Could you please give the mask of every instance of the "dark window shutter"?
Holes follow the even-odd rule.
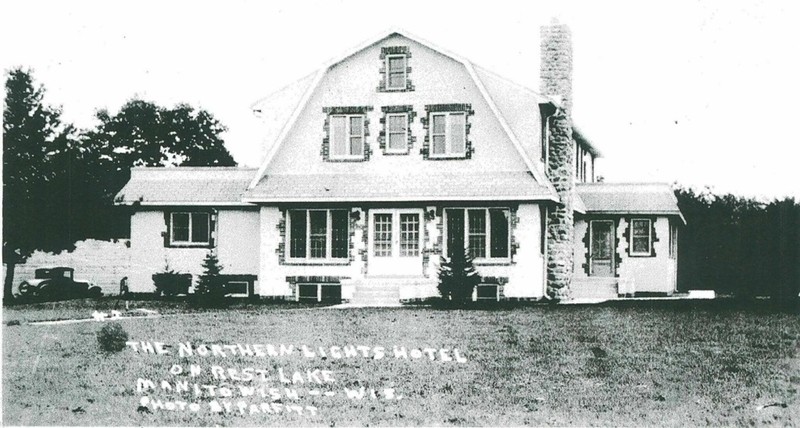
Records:
[[[164,217],[166,228],[165,232],[161,233],[164,238],[164,247],[169,247],[170,245],[170,231],[171,229],[170,224],[171,214],[168,210],[164,212]]]

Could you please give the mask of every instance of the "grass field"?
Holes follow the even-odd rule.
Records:
[[[119,321],[133,340],[202,344],[287,344],[325,347],[349,345],[384,346],[390,355],[380,360],[362,357],[332,358],[234,356],[179,357],[174,346],[168,355],[142,354],[129,349],[110,355],[99,352],[96,336],[102,322],[44,326],[26,324],[26,320],[47,319],[57,314],[92,312],[74,302],[69,310],[43,304],[5,310],[4,320],[22,320],[22,326],[3,326],[3,425],[415,425],[721,425],[800,424],[800,348],[800,315],[769,310],[722,307],[714,302],[699,304],[681,303],[665,305],[587,306],[539,306],[500,310],[366,309],[286,308],[279,306],[243,306],[232,310]],[[394,388],[403,400],[372,399],[352,400],[340,394],[332,397],[302,395],[305,386],[295,385],[301,392],[300,399],[281,398],[282,405],[299,404],[317,407],[316,413],[241,414],[163,410],[141,411],[136,379],[190,379],[167,373],[173,365],[200,364],[205,371],[191,382],[220,384],[205,370],[215,363],[233,368],[257,367],[273,373],[280,367],[287,373],[317,369],[332,371],[336,382],[322,386],[323,390]],[[391,347],[460,349],[467,362],[394,359]],[[174,393],[158,391],[147,395],[165,400],[175,399]],[[180,304],[163,306],[162,311],[182,312]],[[186,401],[210,402],[213,398],[195,399],[186,394]],[[155,306],[155,302],[138,302],[142,306]],[[267,384],[280,385],[274,377]]]

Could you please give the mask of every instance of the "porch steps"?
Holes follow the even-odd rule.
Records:
[[[603,299],[616,298],[618,294],[617,278],[609,277],[590,277],[588,278],[573,278],[571,288],[570,298],[574,299]]]
[[[350,304],[352,306],[372,306],[377,307],[396,306],[400,306],[401,287],[415,284],[421,280],[416,277],[394,276],[374,276],[372,277],[366,277],[358,281],[354,284],[355,288]]]

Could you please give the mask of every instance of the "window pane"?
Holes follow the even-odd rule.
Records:
[[[327,253],[326,249],[327,233],[327,211],[309,211],[310,225],[310,258],[325,258]]]
[[[389,72],[392,73],[400,72],[404,72],[405,66],[405,56],[400,56],[396,57],[389,57]]]
[[[502,257],[504,258],[509,256],[508,248],[509,236],[509,211],[500,209],[492,209],[489,211],[490,215],[491,228],[490,239],[490,257]]]
[[[447,256],[451,258],[454,253],[459,253],[463,254],[465,249],[464,240],[464,209],[446,209],[447,223]]]
[[[189,242],[189,225],[190,217],[188,213],[172,213],[172,241]]]
[[[419,248],[420,226],[419,214],[401,214],[400,217],[401,226],[400,245],[400,255],[403,256],[415,257],[419,255]]]
[[[469,226],[469,249],[472,257],[481,258],[486,257],[486,211],[481,209],[482,210],[469,210],[468,214]]]
[[[406,128],[407,120],[405,115],[388,115],[388,131],[391,133],[400,132],[404,133]]]
[[[650,253],[649,242],[649,237],[634,237],[632,241],[633,245],[633,253]]]
[[[432,115],[432,123],[431,127],[434,134],[445,134],[445,120],[446,122],[445,115],[438,114],[440,115]]]
[[[362,137],[350,137],[349,155],[358,156],[362,155],[363,149],[363,141]]]
[[[645,236],[645,237],[649,236],[649,220],[633,220],[632,224],[633,228],[633,235],[636,236]]]
[[[350,117],[350,136],[361,136],[363,133],[363,117],[359,116]]]
[[[390,133],[389,136],[389,149],[396,150],[405,150],[407,144],[404,133]]]
[[[373,252],[376,257],[391,257],[392,253],[392,214],[374,214],[374,223]]]
[[[454,154],[465,153],[465,114],[450,114],[449,130],[450,134],[449,145],[449,152]]]
[[[603,221],[591,222],[592,237],[591,235],[591,254],[594,259],[607,260],[612,259],[612,223]]]
[[[445,136],[443,135],[441,136],[434,136],[433,139],[433,153],[436,154],[444,154],[445,152]]]
[[[349,251],[349,238],[348,215],[347,210],[331,210],[331,226],[332,252],[331,256],[334,258],[347,258]]]
[[[209,217],[208,213],[192,213],[192,242],[201,243],[205,243],[209,242]]]
[[[306,212],[305,210],[294,210],[289,212],[290,216],[290,248],[289,252],[291,258],[306,258],[306,229],[307,225]]]
[[[399,73],[389,73],[389,88],[401,88],[405,86],[405,76],[403,72]]]
[[[345,155],[346,146],[345,141],[345,130],[346,118],[343,116],[331,116],[330,131],[330,140],[332,154],[342,156],[340,155]]]

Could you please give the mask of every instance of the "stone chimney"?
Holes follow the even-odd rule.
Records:
[[[572,50],[571,33],[568,27],[554,19],[550,25],[541,27],[541,92],[556,99],[561,104],[549,119],[548,160],[546,167],[547,175],[557,192],[560,202],[557,206],[549,210],[547,222],[547,294],[551,299],[562,300],[569,297],[569,290],[573,274],[574,230],[573,200],[575,191],[574,172],[575,143],[572,137],[571,109],[572,105]]]

